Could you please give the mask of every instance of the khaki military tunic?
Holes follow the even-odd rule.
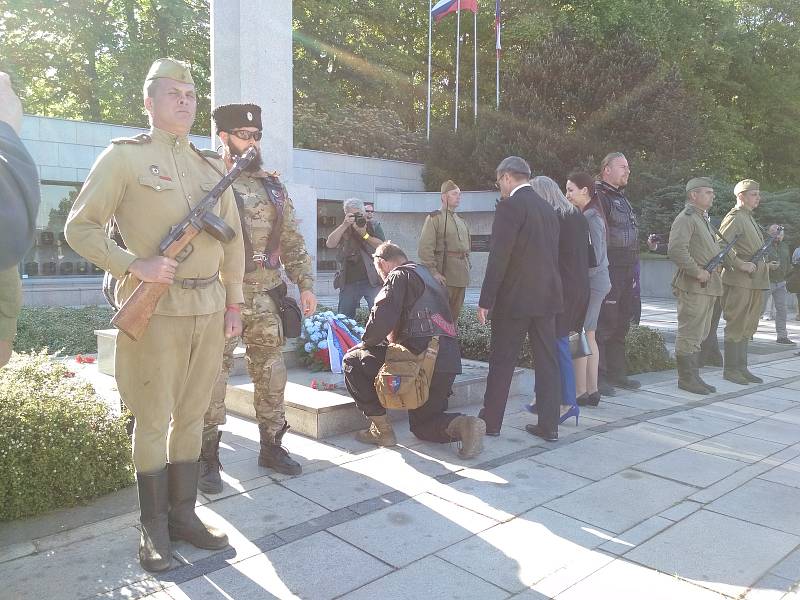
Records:
[[[134,434],[134,463],[138,472],[158,471],[168,462],[196,461],[200,450],[203,419],[222,356],[224,340],[223,319],[225,305],[243,303],[242,283],[244,259],[240,222],[232,191],[226,190],[214,210],[236,233],[233,241],[223,244],[204,232],[192,241],[193,252],[177,266],[176,281],[160,301],[145,335],[137,343],[119,334],[116,347],[116,379],[123,400],[137,418]],[[154,128],[149,134],[115,142],[101,154],[92,169],[67,219],[65,234],[69,245],[84,257],[117,277],[116,302],[124,302],[139,282],[127,269],[135,259],[157,256],[159,244],[173,225],[179,223],[219,180],[224,166],[220,160],[211,165],[192,148],[187,138]],[[121,249],[103,230],[113,216],[128,249]],[[212,278],[218,271],[220,280],[205,288],[184,289],[180,280]]]
[[[668,256],[679,267],[672,281],[673,293],[677,297],[678,330],[676,341],[676,354],[691,354],[700,350],[700,345],[709,332],[714,304],[723,291],[722,279],[717,269],[712,272],[704,287],[698,278],[705,266],[725,245],[718,242],[704,211],[689,204],[678,215],[672,225],[669,237]],[[726,259],[726,263],[734,266],[741,262],[731,250]]]
[[[285,424],[284,397],[287,375],[281,349],[285,341],[277,305],[267,292],[281,284],[280,268],[267,268],[261,255],[269,243],[277,218],[277,209],[266,193],[262,181],[273,176],[263,172],[255,175],[243,174],[233,185],[243,204],[243,223],[251,241],[258,268],[244,276],[243,334],[241,340],[246,347],[248,371],[254,385],[254,403],[257,420],[272,440]],[[307,251],[304,239],[299,231],[292,202],[285,188],[281,186],[285,201],[279,248],[280,262],[288,277],[303,292],[313,289],[313,270],[311,258]],[[205,429],[215,428],[226,421],[225,397],[229,375],[233,364],[233,353],[239,342],[239,338],[230,338],[226,342],[221,371],[213,390],[211,403],[205,417]]]
[[[722,277],[724,291],[722,303],[723,315],[726,321],[725,339],[735,342],[747,341],[756,332],[763,307],[764,290],[769,290],[769,272],[767,263],[763,260],[756,265],[757,269],[752,275],[726,265]],[[751,211],[743,206],[736,206],[726,215],[720,226],[720,233],[729,241],[737,234],[741,235],[734,248],[738,257],[746,263],[757,252],[764,240],[761,228],[755,220]]]
[[[434,275],[441,274],[446,278],[451,310],[456,321],[463,305],[465,290],[470,281],[470,233],[466,222],[452,210],[444,212],[437,210],[427,216],[423,225],[418,248],[419,262],[430,269]],[[445,244],[447,257],[446,266],[443,266],[445,254]]]

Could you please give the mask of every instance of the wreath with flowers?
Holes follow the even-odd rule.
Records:
[[[360,342],[365,330],[354,320],[342,314],[337,314],[332,311],[322,311],[304,319],[301,328],[301,344],[300,348],[301,358],[305,365],[315,371],[326,370],[331,371],[330,359],[329,340],[334,337],[331,333],[331,326],[340,335],[349,336],[351,341]]]

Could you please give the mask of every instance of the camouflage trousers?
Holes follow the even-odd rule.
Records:
[[[278,308],[266,292],[245,284],[244,288],[245,302],[242,310],[243,332],[241,340],[245,347],[248,371],[254,386],[254,404],[257,421],[265,427],[271,440],[282,429],[285,422],[284,403],[284,392],[287,380],[287,370],[282,356],[283,334]],[[226,342],[221,368],[212,392],[211,402],[205,417],[205,430],[215,428],[226,421],[225,397],[229,375],[233,365],[233,354],[241,338],[228,338]]]

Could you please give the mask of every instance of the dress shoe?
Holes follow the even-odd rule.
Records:
[[[614,389],[612,385],[611,385],[606,381],[602,380],[598,382],[598,391],[601,396],[612,397],[616,394]]]
[[[592,393],[586,393],[576,399],[577,406],[590,406],[595,407],[599,404],[601,397],[600,391],[596,391]]]
[[[780,337],[776,339],[776,343],[780,344],[791,345],[796,345],[796,342],[795,342],[791,340],[787,337]]]
[[[554,442],[558,440],[558,431],[547,431],[541,428],[538,424],[534,425],[528,424],[525,428],[527,432],[531,434],[539,437],[545,440],[545,441]]]
[[[638,380],[632,379],[626,376],[621,376],[609,380],[611,385],[625,389],[634,390],[641,388],[641,384]]]

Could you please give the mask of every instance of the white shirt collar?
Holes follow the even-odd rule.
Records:
[[[514,188],[511,193],[510,196],[513,196],[517,190],[518,190],[521,188],[528,186],[528,187],[532,187],[531,184],[526,182],[526,183],[521,184]]]

